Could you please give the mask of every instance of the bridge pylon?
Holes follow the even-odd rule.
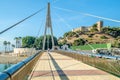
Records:
[[[53,33],[52,24],[50,11],[50,3],[48,3],[47,10],[46,22],[45,27],[44,35],[43,46],[43,50],[45,50],[46,35],[48,29],[49,31],[50,29],[51,34],[52,44],[52,49],[54,49],[54,42]],[[49,47],[48,46],[48,48],[49,48]]]

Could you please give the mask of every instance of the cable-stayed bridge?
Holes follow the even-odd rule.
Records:
[[[93,57],[93,58],[89,56],[79,54],[72,52],[60,50],[54,50],[55,48],[53,36],[54,34],[52,24],[50,8],[50,3],[48,3],[47,7],[45,7],[41,9],[20,21],[16,23],[11,26],[0,32],[0,34],[3,34],[8,31],[30,18],[37,14],[41,12],[45,9],[47,8],[47,12],[44,34],[43,47],[41,51],[39,51],[35,54],[13,66],[1,73],[0,74],[0,80],[119,80],[120,78],[118,77],[120,73],[119,69],[117,69],[110,63],[108,63],[108,60],[101,59],[97,57]],[[73,13],[78,13],[84,15],[93,17],[107,20],[115,22],[120,22],[119,20],[116,20],[99,16],[94,15],[86,13],[77,12],[72,10],[55,7],[53,8],[56,9],[66,11]],[[48,45],[47,48],[48,50],[45,50],[45,41],[47,40],[46,36],[47,32],[52,38],[52,50],[49,50],[49,41],[47,44]],[[55,13],[56,16],[63,22],[64,22],[67,27],[71,28],[71,27],[59,14]],[[106,67],[111,68],[108,70],[112,70],[116,71],[117,74],[112,73],[112,71],[108,71],[103,68]],[[95,48],[88,43],[87,44],[93,49]],[[39,34],[40,29],[37,33],[36,39],[39,35]],[[119,61],[116,61],[119,65],[120,63]],[[77,32],[76,34],[79,36],[80,36]],[[115,62],[114,65],[117,65]],[[112,75],[113,74],[115,75]]]

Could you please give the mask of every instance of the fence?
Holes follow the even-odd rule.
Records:
[[[87,64],[95,67],[110,73],[116,76],[120,77],[120,60],[113,60],[101,58],[95,57],[93,56],[83,55],[75,53],[60,51],[54,51],[56,52],[63,55],[68,56],[75,59],[83,62]]]

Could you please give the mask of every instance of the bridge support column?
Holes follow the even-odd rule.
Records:
[[[48,3],[47,12],[46,22],[44,34],[43,46],[43,50],[45,50],[46,35],[48,29],[49,30],[51,31],[52,46],[52,49],[54,49],[54,43],[53,32],[51,19],[50,10],[50,3]],[[48,49],[49,47],[49,42],[48,44]]]

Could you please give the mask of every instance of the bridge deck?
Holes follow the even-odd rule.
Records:
[[[31,79],[29,80],[120,80],[120,79],[112,75],[100,70],[85,64],[79,61],[78,61],[66,56],[63,56],[63,55],[52,52],[49,54],[45,52],[41,57],[37,63],[31,75]]]

